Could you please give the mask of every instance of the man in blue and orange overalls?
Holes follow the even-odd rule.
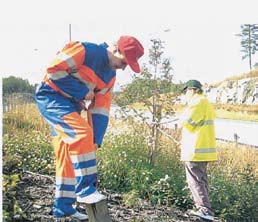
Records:
[[[109,113],[112,97],[112,91],[115,81],[117,69],[125,69],[128,64],[135,73],[140,73],[140,68],[137,60],[144,54],[144,49],[140,42],[135,38],[131,36],[121,36],[117,42],[115,50],[111,51],[107,50],[107,44],[105,43],[99,45],[87,42],[71,42],[64,47],[56,56],[52,63],[47,69],[47,73],[43,81],[37,88],[35,97],[39,110],[46,121],[50,124],[53,137],[53,143],[56,159],[56,185],[55,198],[53,208],[53,217],[60,218],[67,216],[81,220],[87,219],[87,215],[80,213],[72,206],[76,201],[89,204],[98,202],[106,198],[105,196],[98,192],[95,186],[97,179],[96,152],[96,148],[101,146],[102,142],[109,120]],[[86,121],[80,114],[85,100],[91,100],[90,111],[91,114],[90,121]]]

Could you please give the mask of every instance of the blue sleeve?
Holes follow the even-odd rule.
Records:
[[[99,114],[92,114],[93,127],[94,137],[94,143],[99,144],[97,145],[101,146],[108,124],[109,118],[106,116]]]

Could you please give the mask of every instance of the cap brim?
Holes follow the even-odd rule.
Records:
[[[134,56],[130,56],[127,52],[128,51],[123,51],[125,52],[121,52],[124,54],[125,58],[125,60],[132,70],[136,73],[140,73],[141,70],[139,64],[137,60]]]
[[[138,63],[138,62],[127,61],[128,64],[133,71],[137,73],[140,73],[141,69],[140,71],[140,67]]]
[[[189,87],[188,86],[184,86],[184,89],[183,87],[182,92],[187,91],[185,90]]]

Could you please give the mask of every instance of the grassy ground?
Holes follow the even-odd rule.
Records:
[[[183,164],[180,160],[180,147],[164,135],[160,136],[154,164],[150,164],[149,156],[151,136],[150,129],[130,119],[119,121],[111,118],[103,146],[98,152],[98,166],[101,186],[121,194],[123,198],[122,203],[128,206],[141,206],[141,200],[143,199],[154,205],[177,208],[183,211],[192,207],[192,203],[189,191],[186,186],[184,169]],[[3,155],[4,183],[3,191],[4,201],[4,214],[10,218],[14,212],[14,205],[18,210],[15,200],[16,194],[13,190],[21,170],[25,170],[53,176],[54,172],[54,160],[51,144],[49,128],[37,111],[34,104],[27,106],[23,106],[12,112],[4,114],[3,123]],[[216,212],[216,216],[230,222],[255,221],[258,216],[257,207],[258,189],[257,185],[258,175],[258,149],[242,146],[237,147],[232,143],[217,142],[219,161],[210,164],[208,169],[210,186],[210,196],[212,205]],[[169,130],[168,134],[180,141],[180,131]],[[5,173],[12,172],[15,176]],[[5,202],[11,199],[15,201]]]
[[[258,121],[258,105],[242,105],[224,104],[216,104],[214,105],[216,112],[216,114],[217,118],[221,118],[238,120],[249,121]]]

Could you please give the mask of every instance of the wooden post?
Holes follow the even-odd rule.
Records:
[[[235,147],[238,148],[238,140],[240,137],[236,134],[238,133],[234,133],[234,135]]]
[[[107,200],[103,200],[97,203],[91,204],[86,204],[86,210],[89,218],[89,222],[112,222],[112,220],[110,216],[108,211]]]

